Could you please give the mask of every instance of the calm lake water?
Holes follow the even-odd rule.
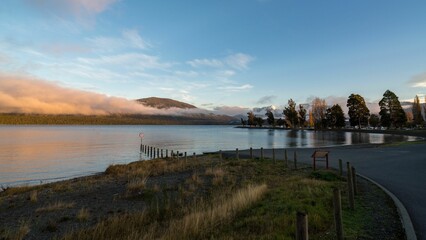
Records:
[[[410,137],[393,135],[358,133],[300,131],[282,130],[248,129],[235,128],[231,126],[0,126],[0,185],[7,186],[55,181],[104,171],[109,164],[126,163],[142,159],[139,151],[141,141],[139,137],[140,132],[144,133],[143,143],[155,147],[189,153],[200,153],[210,151],[253,148],[314,147],[368,143],[379,143],[399,141],[414,141],[416,137]]]

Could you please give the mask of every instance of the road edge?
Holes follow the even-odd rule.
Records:
[[[372,179],[361,174],[357,174],[357,176],[361,177],[374,184],[384,191],[393,201],[398,210],[398,213],[405,232],[406,238],[408,240],[417,240],[417,237],[410,217],[405,207],[399,199],[391,192],[383,186]]]

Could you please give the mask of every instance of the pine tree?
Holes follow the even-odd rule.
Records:
[[[405,112],[402,108],[397,96],[392,91],[388,90],[383,94],[383,97],[379,103],[380,107],[380,111],[379,113],[381,117],[380,121],[382,126],[387,127],[394,127],[396,128],[401,127],[407,122],[407,118]]]
[[[370,115],[369,109],[367,107],[364,98],[358,94],[351,94],[347,100],[348,114],[350,118],[349,120],[351,126],[357,126],[361,129],[361,126],[366,126],[368,123],[368,119]]]
[[[422,111],[420,103],[419,97],[416,95],[414,99],[413,106],[412,105],[413,123],[416,125],[423,125],[424,121],[422,114]]]
[[[295,128],[298,124],[299,116],[298,118],[298,113],[296,109],[296,103],[291,99],[288,100],[288,105],[283,111],[284,116],[285,114],[286,119],[290,124],[292,128]]]

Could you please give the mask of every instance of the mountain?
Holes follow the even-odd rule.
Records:
[[[193,106],[193,105],[182,102],[167,98],[150,97],[148,98],[137,99],[136,101],[146,106],[152,107],[160,109],[174,108],[189,109],[193,109],[198,107]]]

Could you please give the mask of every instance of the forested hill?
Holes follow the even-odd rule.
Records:
[[[137,99],[136,101],[142,104],[147,106],[156,108],[161,109],[173,108],[173,107],[177,108],[186,109],[192,109],[196,108],[195,106],[182,102],[167,98],[150,97],[148,98]]]

